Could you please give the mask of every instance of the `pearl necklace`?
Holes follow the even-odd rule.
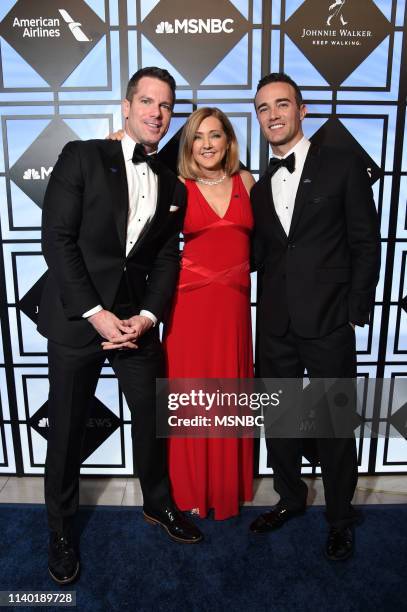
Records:
[[[210,186],[218,185],[219,184],[226,178],[226,174],[222,174],[224,175],[218,179],[211,180],[202,178],[201,177],[197,177],[197,181],[202,184]]]

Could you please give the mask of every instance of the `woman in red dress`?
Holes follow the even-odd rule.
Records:
[[[248,171],[239,171],[238,145],[231,123],[223,112],[216,108],[202,108],[192,113],[185,126],[181,145],[179,171],[189,193],[183,233],[185,243],[182,256],[181,270],[172,312],[165,334],[164,346],[166,354],[169,378],[252,378],[253,365],[250,305],[249,245],[253,221],[248,192],[255,181]],[[190,510],[204,518],[212,508],[216,519],[225,519],[239,513],[239,502],[252,500],[253,468],[253,440],[246,438],[173,438],[169,439],[169,471],[174,501],[181,510]]]

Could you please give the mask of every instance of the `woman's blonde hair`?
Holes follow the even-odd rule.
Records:
[[[183,178],[195,180],[200,174],[198,166],[193,158],[192,149],[195,135],[200,125],[204,119],[212,116],[217,118],[221,123],[227,139],[228,147],[223,162],[223,167],[226,174],[230,176],[238,172],[240,166],[238,145],[235,133],[231,123],[228,118],[219,108],[213,107],[203,107],[193,112],[189,117],[185,125],[181,136],[180,145],[180,150],[178,164],[178,169],[179,173]]]

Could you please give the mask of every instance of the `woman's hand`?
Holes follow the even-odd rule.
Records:
[[[123,139],[125,135],[125,131],[122,129],[119,130],[108,134],[108,135],[105,139],[121,141]]]

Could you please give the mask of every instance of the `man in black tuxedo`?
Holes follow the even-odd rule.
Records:
[[[255,220],[254,250],[262,273],[262,287],[257,313],[259,374],[263,378],[302,378],[305,370],[310,378],[353,379],[356,375],[355,325],[366,325],[373,304],[380,264],[380,239],[377,216],[367,171],[360,159],[351,153],[311,144],[303,135],[302,124],[306,111],[299,87],[284,73],[272,73],[259,81],[255,101],[256,112],[263,134],[271,146],[273,154],[268,171],[253,188],[251,194]],[[330,560],[347,559],[353,552],[353,528],[355,513],[351,504],[357,481],[357,457],[354,437],[340,438],[316,439],[324,486],[327,516],[330,527],[325,553]],[[300,476],[303,441],[299,438],[271,438],[267,440],[268,458],[274,473],[274,486],[281,499],[274,509],[258,517],[251,525],[252,532],[263,533],[279,527],[287,520],[305,510],[308,489]]]
[[[168,130],[175,98],[175,81],[168,71],[153,67],[139,70],[129,82],[123,108],[126,135],[122,142],[97,140],[71,142],[65,146],[55,166],[46,192],[43,209],[43,251],[49,270],[40,306],[38,329],[48,339],[50,392],[48,446],[45,471],[45,495],[50,529],[49,568],[52,577],[59,583],[71,582],[79,573],[79,560],[72,541],[72,523],[78,507],[81,450],[90,403],[94,394],[103,363],[107,357],[118,378],[132,415],[132,433],[135,457],[144,499],[144,514],[147,521],[161,525],[174,540],[191,543],[203,538],[198,529],[176,509],[170,497],[167,473],[165,440],[155,438],[155,378],[163,375],[163,361],[158,324],[173,294],[179,267],[179,233],[182,225],[185,189],[176,176],[157,160],[154,154],[159,142]]]

